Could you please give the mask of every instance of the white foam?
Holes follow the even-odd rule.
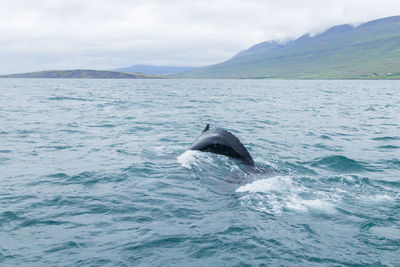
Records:
[[[204,153],[199,151],[191,150],[187,150],[182,154],[177,157],[177,160],[179,164],[183,167],[188,168],[186,169],[191,169],[194,167],[198,167],[201,161],[205,161],[211,164],[212,160],[206,153]]]
[[[265,193],[273,191],[295,190],[291,177],[287,176],[277,176],[269,178],[266,179],[258,180],[249,184],[247,184],[236,189],[236,192],[248,192],[252,193],[261,192]]]
[[[319,212],[330,213],[336,212],[333,202],[337,200],[337,195],[327,194],[323,192],[316,192],[303,186],[291,176],[276,176],[269,178],[260,180],[247,184],[236,189],[236,192],[245,193],[241,198],[242,204],[246,205],[261,211],[278,214],[283,212],[285,210],[290,210],[300,212],[306,212],[310,210],[318,210]],[[303,198],[306,194],[309,198]]]
[[[336,212],[335,207],[332,203],[327,200],[317,199],[313,199],[311,200],[303,200],[302,203],[308,209],[313,209],[325,212],[326,213],[332,213]]]

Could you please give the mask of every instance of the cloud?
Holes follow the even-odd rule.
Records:
[[[400,2],[391,0],[372,1],[366,0],[339,0],[335,1],[287,0],[274,1],[260,0],[200,0],[196,1],[172,0],[63,0],[56,1],[50,0],[2,0],[2,6],[0,10],[0,73],[7,73],[31,71],[46,69],[89,68],[109,69],[136,64],[179,65],[189,65],[196,66],[216,63],[228,59],[241,50],[263,41],[294,39],[305,33],[316,34],[334,25],[346,23],[358,24],[373,19],[400,14]]]

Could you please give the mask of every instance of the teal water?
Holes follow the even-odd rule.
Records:
[[[333,266],[400,266],[400,81],[290,81],[268,80],[68,80],[46,79],[1,79],[0,88],[0,266],[47,266],[268,266],[272,265]],[[257,167],[252,169],[224,156],[187,150],[207,123],[231,131],[238,136],[253,156]]]

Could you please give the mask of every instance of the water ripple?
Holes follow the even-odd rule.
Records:
[[[305,81],[248,80],[114,80],[2,79],[0,83],[1,130],[0,139],[0,266],[62,266],[66,265],[113,266],[296,266],[330,265],[335,266],[399,266],[400,184],[399,129],[398,81]],[[234,132],[249,150],[257,164],[254,168],[223,156],[187,150],[207,123]]]

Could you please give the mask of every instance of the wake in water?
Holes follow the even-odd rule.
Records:
[[[340,197],[337,193],[317,192],[304,186],[300,180],[294,177],[277,172],[277,165],[273,171],[256,167],[251,171],[247,168],[242,170],[237,163],[222,156],[217,156],[207,153],[189,150],[178,156],[177,161],[183,167],[191,170],[196,169],[200,171],[207,169],[213,168],[225,169],[227,176],[235,176],[242,175],[242,179],[236,179],[238,186],[234,191],[240,195],[241,204],[250,208],[270,213],[277,214],[287,211],[306,211],[309,209],[317,209],[324,210],[328,212],[334,212],[333,202],[337,201]],[[226,176],[222,179],[226,180]]]
[[[198,176],[206,175],[205,183],[212,179],[226,182],[230,184],[234,183],[236,187],[230,187],[239,197],[241,206],[275,215],[297,212],[313,212],[317,214],[333,215],[351,208],[351,201],[368,202],[368,205],[374,204],[378,205],[383,202],[394,202],[398,196],[397,192],[385,189],[372,183],[369,179],[354,175],[320,176],[302,176],[268,161],[263,167],[256,167],[250,168],[226,157],[202,152],[189,150],[178,156],[177,160],[180,165],[188,170],[195,171]],[[357,171],[361,168],[358,163],[353,160],[337,156],[332,156],[325,159],[318,159],[307,164],[325,167],[327,161],[332,168],[333,164],[338,164],[337,169],[341,171],[345,168],[350,169],[348,161],[352,167],[357,166]],[[215,177],[211,178],[208,173],[211,168]],[[339,159],[345,162],[339,165]]]
[[[177,157],[177,162],[185,169],[186,169],[193,179],[198,179],[211,191],[218,194],[227,195],[237,194],[235,192],[237,187],[260,179],[274,175],[277,171],[272,168],[263,168],[256,166],[250,166],[239,161],[228,157],[211,153],[198,151],[188,150]]]
[[[242,205],[272,214],[279,214],[283,212],[287,212],[296,211],[300,212],[307,211],[310,209],[316,209],[322,212],[330,213],[335,212],[334,207],[334,202],[340,201],[340,194],[336,191],[331,192],[317,191],[313,188],[308,188],[298,179],[292,176],[277,176],[269,178],[258,180],[252,183],[247,184],[236,189],[236,192],[242,193],[241,200]]]

